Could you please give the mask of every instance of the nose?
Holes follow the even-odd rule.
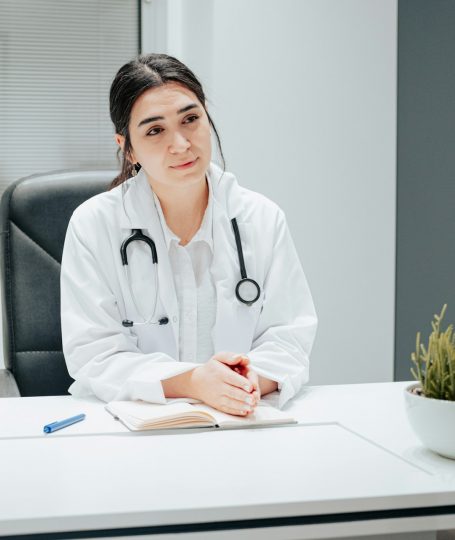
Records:
[[[170,152],[174,154],[184,152],[188,150],[191,145],[190,141],[179,131],[176,131],[173,135],[169,149]]]

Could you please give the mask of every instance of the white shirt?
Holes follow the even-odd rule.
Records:
[[[167,225],[158,197],[153,193],[154,198],[164,235],[173,274],[179,310],[180,329],[179,334],[179,360],[183,362],[205,363],[214,353],[212,330],[215,323],[216,311],[216,291],[210,271],[213,255],[213,221],[212,217],[213,209],[213,196],[210,182],[207,182],[209,189],[208,204],[200,228],[188,244],[184,246],[180,245],[180,239]]]

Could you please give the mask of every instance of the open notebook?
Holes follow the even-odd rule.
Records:
[[[266,426],[282,424],[295,424],[296,420],[285,413],[271,406],[258,405],[253,414],[246,417],[242,417],[226,414],[202,403],[192,404],[185,402],[176,402],[163,405],[150,403],[142,401],[111,401],[105,406],[106,410],[132,431],[139,431],[156,429],[187,428],[194,427],[233,428],[256,426]]]

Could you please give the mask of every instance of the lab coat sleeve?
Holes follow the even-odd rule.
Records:
[[[167,354],[159,352],[143,353],[138,349],[136,338],[122,324],[116,298],[108,282],[106,275],[93,252],[81,238],[74,224],[70,221],[65,241],[61,270],[61,317],[63,350],[69,373],[76,380],[68,391],[76,396],[94,394],[103,401],[140,399],[158,403],[166,403],[161,381],[194,368],[197,364],[178,362]]]
[[[311,294],[283,213],[279,210],[275,231],[275,238],[270,265],[264,281],[264,301],[256,328],[251,350],[248,354],[253,367],[259,375],[278,382],[280,392],[278,404],[280,408],[299,391],[301,387],[309,378],[309,357],[317,329],[317,318]]]

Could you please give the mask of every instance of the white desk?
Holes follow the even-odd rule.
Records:
[[[60,397],[0,399],[0,454],[2,461],[0,492],[0,538],[15,535],[47,539],[65,538],[65,531],[72,533],[71,538],[96,538],[108,529],[110,538],[192,538],[247,539],[361,538],[365,536],[421,540],[435,537],[434,531],[455,528],[455,463],[423,449],[408,425],[403,405],[403,383],[307,387],[289,408],[301,424],[296,426],[228,431],[193,430],[189,431],[133,434],[107,414],[101,402]],[[81,412],[88,414],[85,421],[50,435],[42,435],[43,424]]]

